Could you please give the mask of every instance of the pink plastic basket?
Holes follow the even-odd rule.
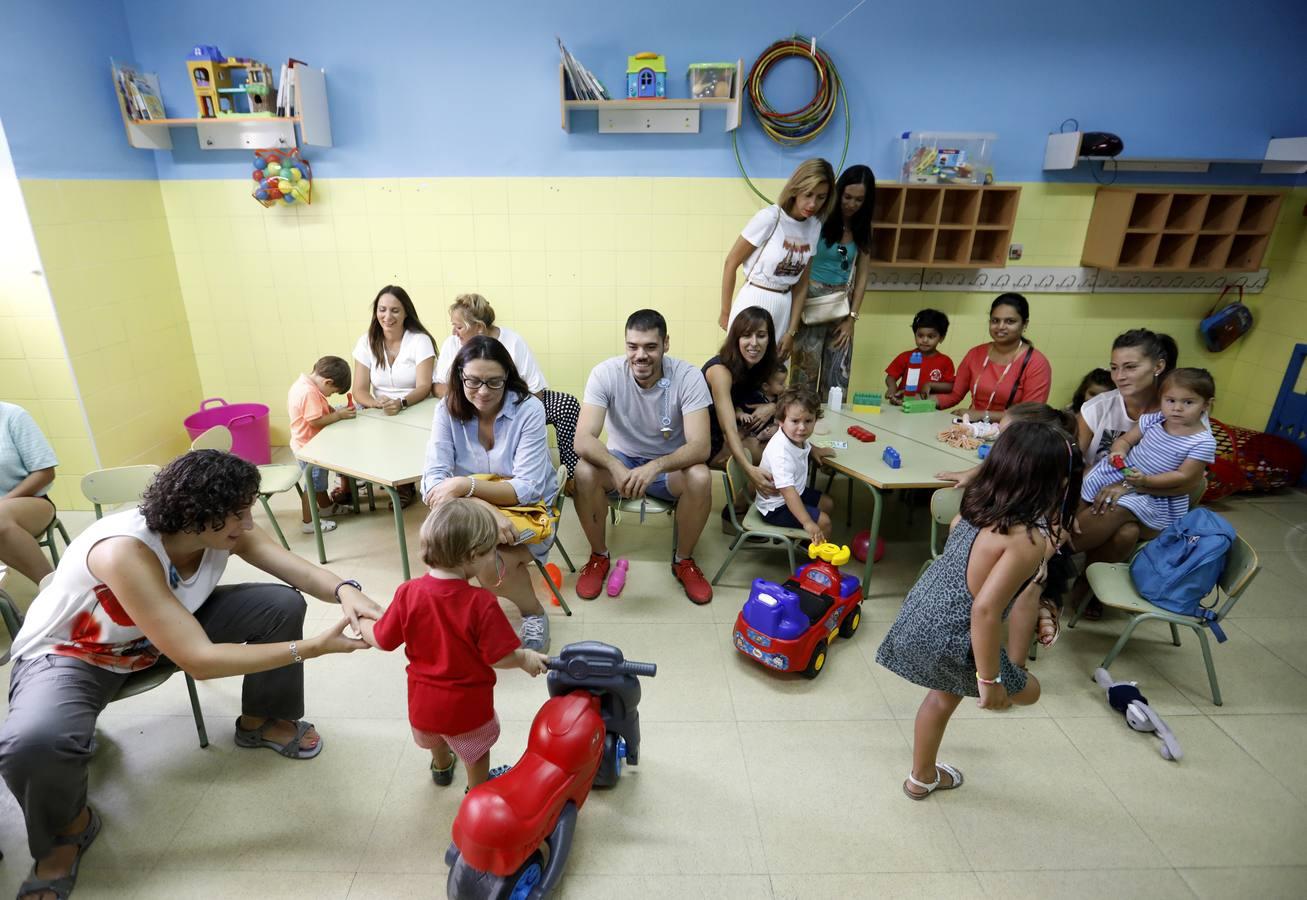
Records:
[[[231,431],[233,439],[232,453],[256,465],[269,464],[271,460],[269,409],[266,405],[255,403],[228,404],[223,398],[211,398],[203,401],[198,411],[185,418],[183,424],[192,441],[209,429],[219,425],[225,426]]]

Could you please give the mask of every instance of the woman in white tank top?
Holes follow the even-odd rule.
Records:
[[[324,742],[303,719],[303,660],[367,647],[343,632],[360,618],[377,619],[382,611],[357,586],[285,550],[252,524],[250,509],[260,486],[257,468],[235,456],[210,450],[186,453],[159,472],[137,508],[99,520],[72,542],[51,579],[36,598],[6,658],[12,657],[9,714],[0,729],[0,772],[23,809],[34,866],[18,895],[49,890],[63,897],[72,889],[80,856],[98,833],[101,821],[85,801],[96,719],[130,673],[151,667],[163,656],[197,680],[243,675],[242,714],[235,723],[235,742],[241,748],[269,748],[296,760],[317,756]],[[342,605],[342,618],[322,633],[303,639],[305,606],[301,591]],[[233,553],[283,584],[217,585]]]

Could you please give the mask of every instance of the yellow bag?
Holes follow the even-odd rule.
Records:
[[[519,539],[513,544],[535,544],[543,542],[552,536],[553,526],[547,507],[543,504],[533,504],[503,507],[496,507],[499,512],[509,519]],[[476,474],[469,477],[479,480],[496,482],[510,480],[502,476],[489,474]]]

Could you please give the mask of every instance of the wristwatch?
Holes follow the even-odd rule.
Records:
[[[400,400],[401,410],[407,409],[408,403],[406,398],[401,398]]]
[[[847,317],[855,322],[859,319],[859,313],[851,310]]]
[[[337,585],[334,591],[335,600],[339,604],[341,601],[339,594],[340,589],[345,586],[351,586],[362,593],[362,586],[357,580],[349,579],[341,582]]]

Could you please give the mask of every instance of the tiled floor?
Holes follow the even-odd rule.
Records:
[[[735,653],[728,636],[752,576],[785,577],[783,552],[742,553],[707,608],[692,607],[670,578],[668,522],[622,523],[613,533],[612,550],[633,560],[624,596],[574,603],[571,619],[553,608],[553,648],[587,637],[618,644],[629,657],[658,662],[659,676],[644,684],[642,764],[586,805],[560,894],[565,898],[892,897],[1302,897],[1307,880],[1307,659],[1307,496],[1295,495],[1218,506],[1256,547],[1265,567],[1227,624],[1230,641],[1214,649],[1226,705],[1212,706],[1197,645],[1171,647],[1163,629],[1145,630],[1114,665],[1114,677],[1136,679],[1154,707],[1167,717],[1186,752],[1180,764],[1161,759],[1156,739],[1129,731],[1088,677],[1123,625],[1114,618],[1077,627],[1032,665],[1044,685],[1044,700],[1032,708],[994,715],[964,702],[945,739],[943,758],[966,770],[966,788],[914,804],[901,795],[919,690],[873,664],[875,650],[926,552],[923,508],[909,526],[904,503],[888,503],[889,554],[875,574],[860,634],[832,647],[827,670],[816,682],[776,676]],[[403,655],[370,652],[315,660],[306,666],[310,715],[327,739],[324,755],[307,764],[234,749],[230,735],[240,696],[236,678],[199,685],[213,745],[198,750],[182,680],[109,708],[102,719],[90,793],[106,828],[87,857],[77,897],[212,897],[266,895],[372,898],[445,896],[443,854],[461,790],[434,788],[406,724]],[[331,568],[385,601],[400,579],[390,517],[381,511],[342,524],[328,539]],[[503,731],[494,762],[510,762],[521,752],[531,717],[546,697],[543,682],[507,671],[496,694]],[[17,806],[0,791],[0,894],[9,895],[27,868],[25,839]],[[725,555],[726,540],[711,526],[697,556],[710,575]],[[562,537],[579,562],[586,548],[569,506]],[[310,630],[326,626],[337,610],[310,605]],[[275,506],[286,525],[298,515],[284,496]],[[293,546],[311,557],[311,539],[295,533]],[[422,509],[407,511],[413,546]],[[234,563],[228,581],[250,574]]]

